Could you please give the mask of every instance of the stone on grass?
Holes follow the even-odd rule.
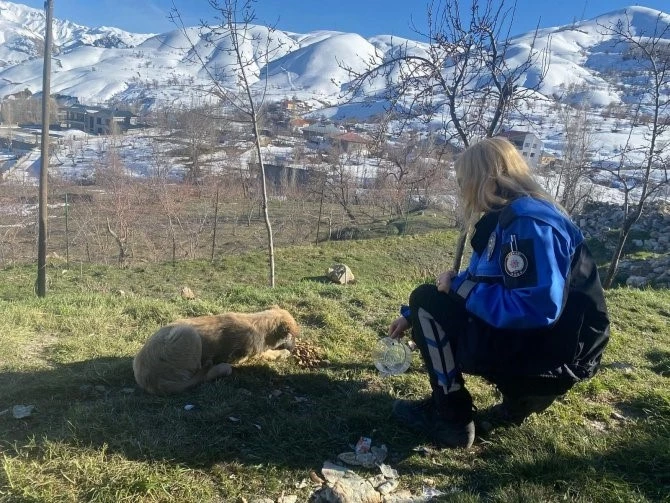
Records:
[[[644,287],[647,283],[648,281],[646,277],[638,276],[629,276],[626,281],[626,285],[635,288],[639,288]]]
[[[426,498],[418,496],[414,496],[409,490],[403,490],[398,492],[384,497],[384,503],[422,503],[426,502]]]
[[[338,480],[343,477],[347,474],[353,474],[355,473],[343,466],[339,465],[326,461],[323,465],[321,472],[326,481],[333,484]]]
[[[380,447],[372,446],[369,452],[357,453],[353,451],[345,452],[338,455],[338,459],[349,465],[358,466],[362,466],[366,468],[372,468],[383,463],[388,454],[387,446],[383,445]]]
[[[322,469],[322,474],[327,482],[327,486],[314,493],[314,503],[382,503],[382,497],[369,480],[364,479],[354,472],[344,467],[329,462],[325,462]]]
[[[362,466],[366,468],[371,468],[376,465],[376,461],[375,457],[371,452],[358,454],[352,451],[339,453],[338,458],[339,460],[349,465],[358,466]]]
[[[388,495],[392,493],[396,490],[399,485],[399,480],[387,480],[383,482],[383,483],[376,487],[376,489],[380,494],[384,496]]]
[[[345,264],[340,263],[336,263],[329,267],[326,273],[326,277],[332,282],[343,285],[355,282],[355,278],[352,272],[349,267]]]
[[[399,476],[398,472],[394,469],[388,465],[384,464],[380,464],[379,468],[380,468],[381,473],[385,478],[390,479],[397,479]]]
[[[195,294],[194,293],[188,286],[184,286],[181,290],[180,294],[182,298],[188,300],[192,300],[196,298]]]
[[[621,371],[626,374],[629,374],[635,371],[635,367],[631,364],[626,362],[615,361],[605,365],[606,368],[608,368]]]

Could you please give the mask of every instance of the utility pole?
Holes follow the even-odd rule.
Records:
[[[39,188],[38,249],[38,271],[36,287],[38,297],[46,297],[46,269],[47,227],[47,189],[49,158],[50,84],[52,41],[53,0],[46,0],[44,5],[46,17],[44,57],[43,71],[42,106],[42,117],[41,158]]]

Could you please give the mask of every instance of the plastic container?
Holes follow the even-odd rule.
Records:
[[[373,360],[376,368],[384,375],[388,376],[402,374],[408,369],[411,363],[412,355],[411,350],[406,344],[399,340],[386,337],[379,340],[373,354]]]

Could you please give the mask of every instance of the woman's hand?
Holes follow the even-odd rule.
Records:
[[[408,328],[410,328],[410,324],[408,320],[404,316],[400,316],[391,323],[388,334],[390,338],[396,339],[400,339]]]
[[[456,276],[456,272],[452,270],[451,271],[447,271],[440,274],[437,278],[436,282],[437,290],[440,292],[448,293],[450,289],[451,283],[452,278]]]

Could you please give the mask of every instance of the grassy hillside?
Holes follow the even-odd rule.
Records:
[[[620,289],[607,292],[612,319],[612,338],[602,371],[592,380],[582,384],[540,416],[533,417],[519,428],[498,428],[480,435],[469,451],[434,451],[420,448],[425,441],[389,420],[390,407],[396,397],[421,397],[429,390],[417,354],[408,373],[383,379],[371,364],[370,351],[414,286],[449,267],[455,235],[434,232],[428,235],[278,249],[277,254],[277,289],[267,289],[267,268],[264,254],[230,256],[214,264],[187,261],[176,266],[153,264],[125,269],[95,266],[66,270],[55,264],[48,266],[49,292],[45,300],[34,297],[35,267],[16,267],[0,271],[0,462],[0,502],[132,501],[149,502],[229,502],[294,495],[306,502],[313,490],[308,475],[349,448],[362,434],[389,448],[388,463],[400,473],[400,487],[420,496],[425,486],[443,490],[442,500],[462,502],[557,501],[670,501],[670,292]],[[253,311],[275,304],[288,308],[303,326],[303,337],[328,363],[315,369],[302,366],[295,359],[271,364],[253,362],[236,369],[232,376],[176,397],[153,397],[135,389],[130,360],[155,328],[176,318],[230,310]],[[338,260],[350,265],[358,283],[343,287],[327,283],[323,276],[327,267]],[[467,379],[480,412],[496,402],[496,390],[478,378]],[[17,404],[36,406],[30,417],[15,420],[10,409]],[[196,293],[196,300],[183,300],[178,293],[185,284]],[[354,469],[365,477],[375,470]]]

